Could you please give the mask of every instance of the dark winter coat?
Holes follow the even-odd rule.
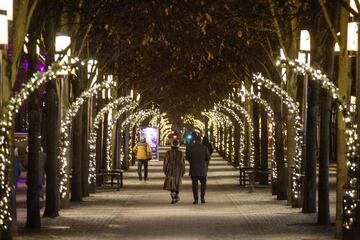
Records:
[[[194,144],[190,146],[187,148],[186,157],[190,164],[190,170],[189,172],[190,176],[207,176],[207,172],[210,159],[210,155],[208,150],[205,146],[200,143],[194,143]]]
[[[206,148],[207,146],[210,155],[213,153],[213,149],[212,144],[208,141],[202,143]]]
[[[185,172],[185,168],[184,153],[181,151],[177,149],[172,149],[168,151],[167,150],[165,157],[163,165],[163,170],[165,174],[165,179],[163,189],[165,190],[174,191],[178,191],[182,189],[182,178]]]

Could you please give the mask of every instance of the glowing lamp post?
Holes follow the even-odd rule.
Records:
[[[57,35],[55,39],[55,50],[57,54],[55,54],[55,60],[60,60],[60,63],[69,63],[69,56],[71,56],[70,43],[71,45],[71,39],[69,36],[63,35]],[[67,49],[66,53],[63,52]]]
[[[4,11],[7,18],[7,20],[12,21],[13,19],[13,0],[1,0],[0,3],[0,10]]]
[[[310,34],[308,30],[301,30],[300,35],[300,51],[298,57],[298,59],[300,62],[309,64],[310,62],[310,57],[311,43]],[[304,94],[303,101],[303,114],[302,112],[303,117],[304,137],[304,144],[305,142],[306,137],[305,135],[306,131],[307,111],[307,107],[308,87],[308,78],[307,73],[305,76],[303,88],[303,96]]]
[[[310,64],[311,39],[311,38],[308,30],[301,30],[300,33],[300,51],[298,56],[298,60],[303,63],[308,64]],[[308,93],[308,75],[306,74],[304,75],[303,90],[303,106],[302,110],[303,126],[303,137],[302,154],[306,154],[306,142],[307,120],[307,115]],[[301,169],[301,173],[305,170]],[[302,159],[305,159],[304,155]],[[303,185],[303,181],[302,179],[302,183]]]
[[[8,22],[7,17],[4,11],[0,10],[0,41],[0,45],[7,45],[8,43]]]

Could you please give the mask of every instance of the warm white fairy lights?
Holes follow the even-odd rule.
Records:
[[[302,129],[303,129],[299,112],[299,108],[297,103],[290,96],[287,92],[282,89],[275,83],[270,80],[265,78],[260,74],[253,74],[253,80],[257,83],[259,87],[264,87],[266,88],[276,95],[282,98],[283,103],[287,106],[289,113],[294,114],[296,134],[295,139],[296,144],[295,153],[294,166],[288,166],[293,169],[292,174],[292,196],[295,201],[301,198],[301,178],[302,174],[301,170],[302,148],[303,141],[302,136]]]
[[[243,123],[238,114],[237,114],[231,109],[227,107],[223,106],[219,108],[221,108],[225,111],[232,115],[235,119],[239,125],[240,129],[240,145],[239,150],[240,152],[239,157],[240,157],[239,161],[240,167],[244,167],[245,166],[244,159],[244,154],[245,146],[244,142],[245,136],[245,127]],[[253,149],[253,141],[251,141],[250,144],[251,146],[248,148]],[[249,151],[251,152],[250,157],[251,158],[253,159],[253,151]],[[250,126],[251,129],[252,127],[252,122],[247,124],[251,125]]]
[[[67,112],[64,119],[61,121],[60,132],[60,141],[59,145],[60,147],[60,151],[58,159],[60,165],[59,180],[59,187],[60,195],[63,199],[66,196],[68,188],[67,186],[68,178],[68,163],[67,159],[69,146],[71,141],[70,133],[72,125],[71,125],[73,117],[75,117],[78,111],[85,101],[89,99],[95,95],[99,93],[101,94],[102,90],[109,89],[114,86],[114,82],[112,80],[108,80],[103,82],[94,84],[93,86],[82,92],[80,96],[72,103]]]
[[[327,91],[338,104],[340,112],[342,112],[345,124],[346,144],[347,168],[347,183],[344,185],[345,193],[343,213],[343,225],[346,230],[352,229],[356,216],[356,208],[359,207],[356,203],[356,197],[360,197],[357,191],[357,185],[359,180],[357,177],[359,169],[356,160],[356,156],[358,140],[354,126],[354,121],[350,112],[350,110],[343,96],[341,96],[338,87],[324,74],[320,70],[313,68],[307,64],[302,63],[296,60],[286,59],[280,59],[276,64],[286,64],[291,67],[294,71],[304,75],[306,74],[310,76],[312,80],[319,82],[320,86]]]
[[[200,133],[204,133],[205,131],[205,125],[202,121],[198,119],[194,119],[194,128],[195,128],[199,129]]]
[[[250,143],[249,148],[250,152],[249,157],[249,161],[250,167],[253,167],[254,165],[254,136],[253,132],[254,130],[253,123],[252,119],[245,109],[240,105],[230,100],[226,100],[228,99],[224,100],[223,101],[224,104],[217,104],[216,106],[222,109],[227,112],[228,112],[235,117],[235,115],[238,115],[229,107],[233,107],[235,108],[243,115],[245,120],[249,127]]]
[[[100,122],[104,120],[105,116],[113,111],[119,107],[120,108],[117,113],[122,114],[126,112],[132,111],[134,109],[138,106],[138,102],[134,101],[131,97],[121,97],[109,103],[102,108],[98,113],[94,119],[92,127],[90,131],[88,144],[89,142],[89,183],[95,183],[96,177],[96,150],[97,134],[99,127]]]
[[[61,66],[55,63],[43,74],[39,73],[35,73],[31,79],[27,83],[23,85],[20,91],[13,96],[5,106],[0,121],[0,227],[6,229],[7,229],[7,224],[12,221],[10,214],[9,204],[9,200],[11,187],[9,182],[10,176],[10,158],[11,154],[10,145],[9,141],[11,140],[12,129],[12,125],[15,115],[24,102],[34,90],[38,89],[41,85],[51,80],[54,80],[58,74],[62,71],[68,71],[69,67],[65,66]]]
[[[242,98],[249,98],[261,105],[262,105],[267,115],[268,121],[271,125],[272,129],[274,129],[275,125],[274,117],[274,113],[271,107],[267,101],[263,99],[262,99],[260,95],[257,95],[251,91],[246,91],[248,90],[244,87],[238,91],[238,96]],[[277,171],[275,157],[275,142],[274,131],[271,131],[271,141],[269,142],[269,146],[270,152],[269,150],[271,162],[272,175],[272,179],[275,180],[277,179]]]
[[[227,116],[223,113],[213,109],[205,112],[201,112],[203,113],[201,114],[209,118],[210,122],[216,122],[214,131],[215,141],[216,146],[218,146],[220,150],[226,150],[225,147],[225,135],[224,133],[225,129],[229,129],[233,127],[233,124],[229,117]],[[222,132],[221,136],[220,132]]]
[[[166,141],[170,133],[171,135],[172,131],[172,126],[171,124],[167,124],[169,125],[165,125],[162,129],[161,132],[161,136],[160,138],[163,145],[167,144],[166,143]]]

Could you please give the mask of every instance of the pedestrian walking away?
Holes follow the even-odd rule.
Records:
[[[201,136],[195,136],[194,139],[194,144],[193,144],[187,148],[186,157],[187,161],[189,161],[190,165],[190,169],[189,174],[192,180],[192,187],[194,200],[193,204],[198,204],[198,180],[201,184],[201,203],[205,203],[205,198],[206,186],[208,167],[210,159],[210,155],[208,150],[205,146],[201,144]]]
[[[142,179],[142,166],[144,166],[144,180],[147,181],[148,179],[148,161],[151,160],[152,156],[149,144],[146,143],[146,139],[143,137],[141,137],[139,142],[134,146],[133,151],[138,162],[138,175],[140,182]]]
[[[181,151],[179,149],[180,144],[178,140],[173,140],[170,151],[169,149],[166,153],[163,164],[163,171],[165,175],[165,179],[163,189],[170,191],[171,199],[171,204],[177,203],[180,199],[179,196],[179,192],[182,188],[182,178],[185,172],[185,166],[184,153]]]

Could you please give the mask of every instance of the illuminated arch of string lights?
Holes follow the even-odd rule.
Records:
[[[277,65],[285,64],[291,67],[296,72],[298,72],[303,75],[307,74],[310,75],[312,80],[319,82],[321,87],[330,93],[332,98],[338,103],[339,109],[342,113],[345,124],[346,144],[347,168],[348,166],[347,177],[347,184],[344,185],[345,192],[344,207],[343,211],[344,215],[343,222],[344,229],[350,230],[355,222],[356,212],[356,208],[360,206],[356,206],[356,198],[358,194],[356,185],[359,180],[357,176],[358,167],[356,161],[356,157],[358,140],[354,126],[354,121],[351,116],[349,108],[347,106],[345,99],[340,94],[338,87],[324,74],[319,70],[312,67],[297,60],[285,59],[281,59],[277,61]]]
[[[142,110],[135,112],[131,114],[122,122],[120,130],[121,134],[122,136],[122,134],[125,129],[128,125],[131,130],[136,124],[140,124],[142,122],[147,118],[153,115],[160,115],[159,110],[157,109],[142,109]],[[117,120],[121,115],[121,113],[117,112],[114,116],[109,122],[109,126],[107,130],[106,149],[106,166],[108,170],[110,170],[112,166],[111,167],[112,151],[111,153],[112,145],[112,140],[111,142],[112,136],[113,128]],[[123,155],[122,151],[120,151],[120,154]],[[122,157],[119,158],[122,159]]]
[[[164,129],[161,132],[161,136],[160,138],[164,146],[166,142],[166,140],[172,132],[172,126],[170,123],[169,125],[165,125]]]
[[[92,127],[90,131],[88,143],[89,143],[89,177],[88,179],[89,183],[95,183],[96,177],[96,151],[97,133],[99,126],[100,122],[103,121],[107,113],[110,114],[116,109],[119,107],[122,107],[118,111],[118,113],[122,114],[126,112],[132,111],[134,109],[138,106],[138,102],[133,100],[131,97],[121,97],[104,106],[98,113],[94,119]]]
[[[239,125],[240,127],[240,133],[239,152],[239,162],[240,166],[244,166],[244,160],[245,154],[244,156],[245,146],[245,127],[242,121],[236,113],[231,109],[229,109],[229,113],[233,116]],[[234,143],[234,138],[233,138],[235,130],[233,127],[234,132],[233,130],[232,135],[232,140]],[[221,119],[218,119],[219,122],[217,123],[221,125],[222,123]],[[222,112],[218,112],[218,113],[223,115],[223,113]],[[235,151],[234,149],[233,153]],[[234,144],[233,145],[234,147]]]
[[[283,103],[287,106],[289,113],[294,114],[296,134],[295,139],[296,146],[295,149],[295,153],[294,166],[289,166],[293,168],[292,175],[292,197],[296,200],[301,199],[301,178],[302,174],[301,170],[302,148],[303,141],[302,136],[302,129],[303,127],[301,121],[301,117],[300,117],[298,104],[291,98],[287,92],[282,89],[275,83],[270,80],[265,78],[260,74],[253,74],[253,80],[261,87],[263,86],[278,96],[282,98]]]
[[[86,101],[92,97],[100,93],[104,90],[109,89],[115,85],[111,78],[103,82],[94,84],[93,86],[82,92],[80,96],[72,103],[65,117],[61,122],[60,131],[60,153],[58,158],[60,165],[60,186],[59,190],[60,190],[61,197],[65,197],[67,193],[68,170],[68,166],[67,157],[71,139],[69,133],[72,127],[72,120],[76,115],[80,108],[84,103]]]
[[[219,118],[227,119],[228,120],[227,125],[226,123],[224,128],[223,123],[221,123],[220,127],[217,128],[218,134],[219,132],[220,144],[220,149],[224,150],[226,154],[227,157],[229,152],[228,145],[228,139],[227,139],[225,134],[225,130],[232,129],[234,128],[233,122],[231,120],[227,115],[222,112],[213,109],[211,112],[219,116]],[[222,129],[224,131],[219,131]],[[227,136],[229,136],[228,134]]]
[[[166,113],[163,113],[158,116],[156,115],[150,120],[149,125],[151,127],[155,127],[160,126],[161,122],[160,124],[162,118],[166,116]]]
[[[212,127],[212,134],[214,138],[214,143],[217,145],[218,142],[217,129],[220,128],[221,124],[223,120],[224,119],[219,120],[220,117],[214,114],[207,111],[203,111],[201,114],[209,119],[209,132],[211,127]]]
[[[272,177],[274,180],[277,179],[277,171],[275,157],[275,144],[274,129],[275,125],[274,116],[274,112],[273,110],[266,100],[262,99],[260,93],[257,95],[251,91],[249,91],[244,87],[238,91],[238,96],[246,98],[247,97],[248,97],[257,103],[263,106],[265,111],[267,115],[268,121],[271,125],[271,140],[269,145],[270,147],[270,157],[271,161]]]
[[[219,138],[220,138],[219,134],[219,130],[222,128],[225,129],[223,128],[233,127],[233,124],[229,117],[222,113],[216,110],[211,110],[202,112],[202,116],[203,115],[209,118],[209,122],[211,123],[215,123],[213,126],[214,130],[215,142],[218,145],[220,145],[220,149],[224,149],[225,145],[224,138],[222,138],[222,142],[218,142],[220,141]]]
[[[232,114],[233,115],[238,115],[229,107],[233,107],[240,111],[240,112],[245,118],[245,120],[248,124],[249,128],[250,142],[250,147],[249,145],[250,150],[250,154],[249,159],[250,167],[253,167],[254,165],[254,136],[253,132],[254,132],[253,122],[250,116],[244,108],[238,104],[230,100],[223,100],[223,104],[217,104],[216,106]]]
[[[192,124],[194,124],[194,128],[195,128],[199,129],[201,136],[205,131],[205,124],[201,121],[198,119],[194,119],[194,123]]]
[[[212,110],[206,112],[202,112],[202,115],[206,116],[209,120],[209,124],[213,127],[213,133],[216,146],[217,145],[221,145],[221,143],[219,141],[220,138],[219,133],[219,129],[223,128],[225,123],[225,126],[230,126],[228,125],[232,124],[229,118],[225,115],[216,111]]]
[[[238,115],[232,109],[228,108],[225,111],[229,112],[235,119],[239,125],[240,127],[240,142],[239,149],[240,165],[241,167],[245,166],[244,161],[245,140],[245,127],[242,121]],[[250,146],[250,150],[252,148],[253,150],[253,147]],[[231,135],[234,136],[234,133]]]
[[[10,215],[10,210],[8,206],[9,203],[10,191],[11,188],[8,181],[9,177],[9,173],[8,169],[10,168],[11,162],[10,158],[11,154],[11,150],[9,141],[11,140],[12,130],[12,124],[15,115],[24,102],[29,96],[32,92],[39,88],[41,85],[54,79],[63,72],[67,72],[72,69],[68,66],[62,66],[54,62],[45,73],[35,73],[32,77],[27,83],[23,85],[20,91],[14,95],[4,107],[4,112],[0,120],[0,228],[7,229],[7,225],[12,219]]]
[[[171,125],[172,126],[167,118],[163,117],[160,118],[159,130],[161,135],[162,135],[162,134],[167,127],[168,129],[169,125],[171,129]],[[162,144],[165,145],[165,138],[163,143],[162,141]],[[160,139],[161,140],[163,140],[162,136]]]

